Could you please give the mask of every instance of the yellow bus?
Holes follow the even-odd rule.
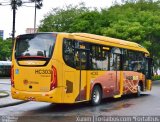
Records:
[[[12,58],[11,79],[11,89],[12,97],[16,99],[26,100],[33,101],[40,101],[54,103],[76,103],[86,101],[90,101],[94,105],[98,105],[103,98],[111,97],[118,98],[126,94],[134,94],[140,97],[141,91],[151,90],[152,83],[151,79],[152,71],[152,60],[149,53],[145,48],[140,45],[136,43],[131,42],[118,39],[91,34],[83,33],[61,33],[53,32],[51,33],[39,33],[31,34],[19,35],[16,39],[14,46]]]

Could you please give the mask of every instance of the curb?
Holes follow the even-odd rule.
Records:
[[[18,105],[23,103],[30,102],[28,101],[17,101],[19,102],[15,102],[6,104],[0,105],[0,108],[12,106]]]
[[[8,97],[10,94],[8,92],[4,91],[0,91],[0,98]]]
[[[0,82],[0,84],[8,85],[12,85],[10,83]]]
[[[3,77],[3,75],[0,79],[10,79],[12,77]]]

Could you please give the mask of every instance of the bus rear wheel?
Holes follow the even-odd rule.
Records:
[[[95,85],[97,86],[94,86],[92,93],[91,100],[91,104],[94,106],[99,105],[101,103],[102,95],[102,91],[100,87],[101,86]]]

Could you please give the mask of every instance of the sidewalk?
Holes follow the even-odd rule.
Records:
[[[10,79],[0,79],[0,108],[5,107],[13,106],[16,105],[21,104],[27,102],[27,101],[18,100],[12,99],[11,93],[10,90]]]

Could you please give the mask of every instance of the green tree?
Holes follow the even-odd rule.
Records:
[[[11,39],[8,39],[4,40],[0,39],[0,60],[5,60],[3,61],[11,59],[11,55],[12,43]]]
[[[91,11],[86,11],[86,12],[76,17],[74,21],[71,25],[71,29],[70,27],[69,32],[83,32],[87,33],[100,34],[100,32],[102,21],[101,17],[102,17],[99,12],[96,9]]]
[[[52,31],[63,32],[61,31],[65,32],[69,32],[69,28],[70,29],[72,24],[75,20],[76,17],[81,15],[83,13],[88,11],[88,8],[85,7],[83,3],[82,3],[78,6],[74,6],[70,5],[65,7],[66,8],[60,9],[62,8],[56,8],[54,9],[45,16],[43,20],[42,20],[38,30],[41,31],[47,32],[47,31],[51,32]]]
[[[154,2],[151,0],[122,0],[123,4],[118,4],[118,2],[109,8],[104,8],[99,11],[95,9],[90,10],[92,9],[86,7],[82,4],[78,6],[68,6],[64,9],[57,8],[52,11],[44,17],[39,28],[39,31],[53,31],[74,32],[83,32],[97,34],[111,37],[116,38],[125,39],[123,40],[133,41],[142,45],[148,49],[154,59],[155,63],[155,69],[157,70],[160,66],[160,11],[160,1]]]
[[[136,2],[131,2],[127,1],[125,4],[119,5],[121,4],[116,4],[108,9],[102,11],[106,11],[107,14],[103,14],[103,16],[108,16],[109,27],[104,27],[101,31],[101,35],[109,36],[122,39],[136,42],[142,45],[148,49],[154,59],[155,65],[155,70],[157,70],[160,66],[160,44],[159,46],[160,40],[160,6],[159,2],[148,1],[144,0],[140,0]]]

